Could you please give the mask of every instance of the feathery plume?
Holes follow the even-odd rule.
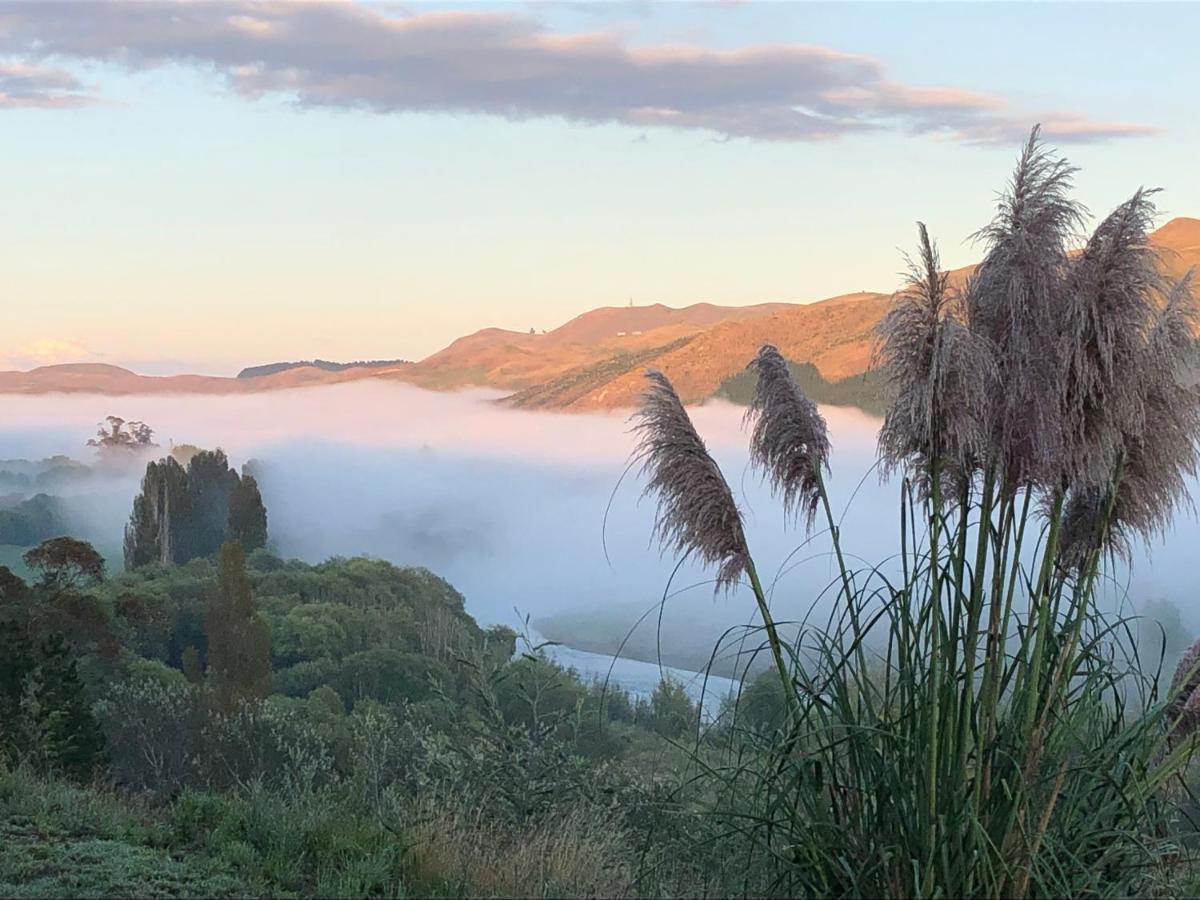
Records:
[[[937,248],[923,223],[918,223],[920,247],[918,259],[908,258],[907,282],[878,328],[881,341],[876,364],[882,371],[893,397],[879,435],[879,449],[884,475],[906,466],[927,492],[931,460],[939,459],[949,477],[965,478],[986,453],[989,434],[983,417],[996,371],[993,351],[986,339],[970,330],[962,321],[962,300],[949,288],[948,273],[942,271]]]
[[[1165,532],[1179,506],[1191,503],[1186,484],[1200,469],[1200,391],[1190,371],[1196,352],[1195,334],[1200,318],[1189,272],[1172,287],[1141,344],[1140,355],[1122,375],[1134,383],[1143,410],[1138,420],[1128,422],[1118,437],[1123,470],[1113,505],[1112,523],[1103,523],[1105,489],[1086,484],[1074,492],[1063,524],[1062,564],[1077,567],[1105,540],[1107,547],[1127,557],[1135,535],[1147,541]]]
[[[1062,481],[1069,484],[1098,485],[1110,478],[1125,435],[1143,433],[1145,424],[1144,392],[1138,370],[1144,365],[1147,339],[1155,323],[1164,286],[1156,251],[1148,240],[1156,210],[1151,198],[1155,192],[1141,189],[1101,222],[1080,254],[1070,264],[1060,350],[1064,365],[1063,411],[1064,445]]]
[[[1167,726],[1176,726],[1170,734],[1169,743],[1173,749],[1194,733],[1200,725],[1200,641],[1197,641],[1181,658],[1174,673],[1169,693],[1170,700],[1166,712]]]
[[[820,501],[821,468],[827,468],[830,445],[825,420],[791,375],[786,360],[772,344],[764,344],[750,365],[757,375],[755,394],[745,418],[753,425],[751,441],[751,460],[756,467],[766,473],[773,488],[782,498],[786,512],[802,519],[810,530]]]
[[[1143,358],[1131,376],[1142,382],[1144,411],[1140,430],[1130,428],[1125,437],[1125,466],[1117,501],[1117,519],[1147,539],[1166,530],[1179,504],[1190,503],[1187,482],[1200,468],[1200,387],[1195,383],[1193,365],[1196,352],[1196,329],[1200,318],[1190,272],[1171,288],[1146,340]]]
[[[694,427],[668,378],[656,369],[646,373],[649,385],[634,416],[639,441],[634,457],[643,459],[642,473],[649,478],[644,494],[656,494],[658,506],[654,532],[661,547],[685,555],[696,553],[705,564],[717,564],[717,589],[733,587],[748,568],[749,556],[740,513],[728,484]]]
[[[991,223],[974,236],[987,247],[983,260],[969,284],[966,296],[969,327],[996,347],[998,378],[993,386],[989,410],[990,445],[1002,471],[1004,489],[1009,492],[1043,478],[1061,462],[1063,450],[1060,416],[1061,372],[1058,337],[1069,245],[1082,221],[1084,208],[1068,196],[1076,170],[1041,144],[1039,127],[1034,128],[1023,150],[1011,182],[1001,195],[997,212]]]

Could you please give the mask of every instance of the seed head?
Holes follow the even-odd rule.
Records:
[[[644,495],[655,495],[658,501],[655,534],[662,548],[684,555],[696,554],[704,563],[718,565],[717,589],[734,587],[748,567],[749,557],[740,513],[728,484],[694,427],[683,405],[667,377],[657,370],[646,372],[649,384],[634,415],[639,442],[634,456],[643,461],[642,472],[648,479]]]
[[[773,345],[765,343],[749,366],[757,373],[755,394],[746,421],[752,425],[751,462],[767,475],[774,491],[782,497],[786,512],[803,520],[810,529],[820,501],[821,469],[827,468],[830,445],[825,420],[794,379],[784,358]]]

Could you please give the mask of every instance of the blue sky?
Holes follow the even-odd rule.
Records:
[[[1079,196],[1101,214],[1142,184],[1161,186],[1163,217],[1200,214],[1200,182],[1195,172],[1198,7],[1190,5],[858,4],[781,3],[333,6],[324,20],[296,4],[51,3],[0,5],[0,161],[6,206],[0,225],[9,316],[0,337],[0,368],[85,359],[127,364],[144,371],[233,372],[242,365],[284,358],[417,358],[480,326],[551,328],[594,306],[645,303],[806,301],[855,290],[893,288],[918,218],[928,223],[950,266],[974,259],[967,237],[986,220],[1028,125],[1045,117],[1049,136],[1080,169]],[[399,47],[385,20],[435,22],[434,38]]]

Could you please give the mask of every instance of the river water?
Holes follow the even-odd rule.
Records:
[[[662,678],[668,677],[681,683],[691,699],[700,707],[704,721],[712,721],[718,716],[723,698],[738,691],[741,683],[725,677],[700,673],[638,660],[611,657],[560,645],[552,645],[545,648],[546,655],[563,667],[575,670],[586,683],[596,680],[620,687],[635,698],[648,699]]]

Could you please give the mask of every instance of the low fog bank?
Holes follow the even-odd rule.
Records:
[[[39,458],[61,453],[92,463],[96,452],[84,445],[101,419],[112,414],[149,423],[164,454],[172,442],[224,448],[235,467],[253,459],[268,510],[272,548],[282,555],[317,562],[334,555],[370,554],[404,565],[423,565],[448,578],[466,597],[469,610],[482,622],[520,625],[527,614],[555,637],[570,636],[590,650],[631,628],[642,614],[651,611],[632,643],[642,657],[659,650],[659,604],[663,599],[661,645],[664,660],[694,668],[725,629],[753,621],[753,600],[742,593],[716,597],[705,573],[687,565],[678,570],[650,544],[654,512],[651,502],[639,502],[642,486],[635,469],[624,475],[634,442],[624,415],[570,415],[513,411],[496,406],[491,392],[441,394],[381,381],[245,396],[0,397],[0,458]],[[802,530],[788,524],[758,477],[748,470],[742,408],[716,402],[694,410],[694,418],[743,504],[749,541],[780,617],[823,624],[830,610],[835,574],[824,535],[807,544]],[[877,420],[853,409],[825,408],[833,440],[831,492],[838,512],[846,508],[842,538],[853,565],[874,566],[896,551],[898,483],[881,485],[872,469]],[[1200,607],[1191,555],[1200,531],[1190,518],[1109,590],[1114,604],[1127,586],[1132,612],[1153,601],[1179,605],[1183,621],[1170,627],[1194,629]],[[74,487],[82,532],[104,548],[118,547],[143,466],[140,461],[122,471],[108,467],[99,481]]]

